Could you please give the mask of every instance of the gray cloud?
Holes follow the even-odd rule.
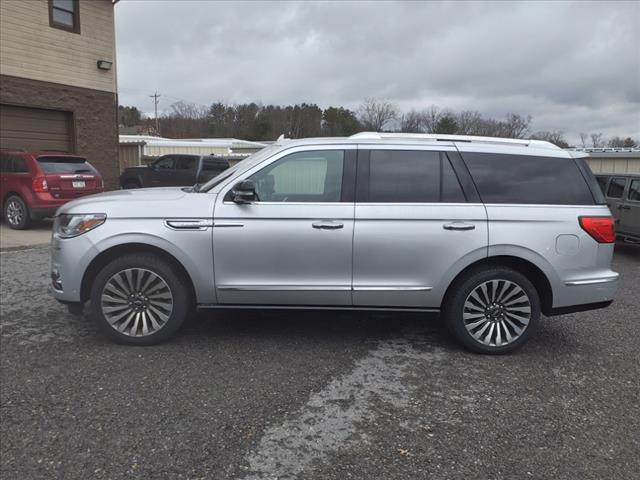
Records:
[[[391,2],[281,3],[185,1],[176,2],[122,0],[116,7],[119,92],[121,104],[136,105],[144,111],[152,110],[149,95],[156,89],[162,94],[161,105],[165,108],[178,99],[207,105],[214,101],[278,103],[313,102],[321,106],[342,105],[354,108],[367,96],[387,98],[406,108],[422,108],[432,104],[450,108],[478,110],[489,116],[503,116],[507,111],[533,115],[535,130],[562,130],[575,142],[580,131],[601,131],[606,135],[640,136],[640,2],[519,2],[395,3]]]

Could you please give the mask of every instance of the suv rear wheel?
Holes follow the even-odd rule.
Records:
[[[538,325],[540,314],[540,300],[536,289],[526,277],[517,271],[504,267],[490,267],[470,272],[454,284],[444,306],[444,317],[449,328],[457,339],[467,348],[478,353],[493,354],[502,354],[512,352],[521,347],[528,339]]]
[[[4,207],[4,216],[10,228],[20,230],[28,228],[30,224],[30,213],[28,208],[24,201],[18,195],[11,195],[6,201]]]
[[[126,255],[111,262],[100,271],[94,281],[91,291],[91,304],[92,316],[100,332],[119,343],[141,345],[153,345],[168,339],[180,328],[187,316],[192,302],[183,278],[168,262],[153,254]]]

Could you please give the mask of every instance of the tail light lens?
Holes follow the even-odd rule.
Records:
[[[586,216],[581,216],[579,219],[580,227],[599,243],[613,243],[615,240],[615,230],[614,219],[610,216],[603,217],[603,216],[592,217]]]
[[[47,192],[48,190],[48,185],[45,177],[40,176],[33,178],[32,188],[34,192],[40,193]]]

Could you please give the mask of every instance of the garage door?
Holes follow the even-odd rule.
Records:
[[[4,105],[0,105],[0,148],[12,148],[28,150],[52,150],[73,152],[74,146],[72,131],[72,116],[70,112]]]

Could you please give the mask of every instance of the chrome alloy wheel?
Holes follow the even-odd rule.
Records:
[[[465,300],[463,312],[463,320],[466,329],[475,340],[487,346],[501,347],[507,345],[518,339],[528,326],[531,316],[531,305],[529,297],[523,289],[515,283],[508,280],[500,279],[486,281],[472,290]]]
[[[154,334],[164,326],[170,318],[173,308],[173,296],[169,287],[165,280],[154,272],[139,268],[131,268],[116,273],[107,281],[102,291],[101,300],[102,313],[111,326],[119,332],[132,337],[141,337]]]
[[[7,206],[6,212],[6,216],[8,221],[11,225],[19,225],[21,224],[25,214],[24,210],[18,201],[12,200]]]

